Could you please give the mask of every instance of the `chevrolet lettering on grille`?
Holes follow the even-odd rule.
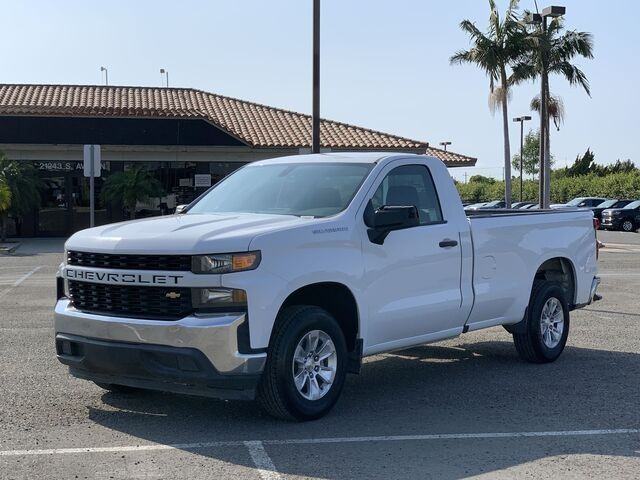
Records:
[[[65,278],[69,280],[82,280],[90,282],[118,284],[155,285],[179,285],[184,276],[182,275],[159,274],[107,272],[89,270],[66,267],[64,271]]]

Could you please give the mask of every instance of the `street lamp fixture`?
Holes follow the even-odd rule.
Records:
[[[107,86],[109,85],[108,78],[108,69],[106,67],[102,66],[100,68],[101,72],[105,72],[105,85]]]
[[[566,8],[562,6],[551,6],[543,9],[541,13],[530,13],[526,16],[525,21],[531,24],[541,24],[542,34],[542,40],[539,44],[542,69],[541,75],[540,114],[540,163],[539,186],[539,194],[540,208],[549,208],[550,198],[550,153],[547,148],[548,128],[548,100],[549,96],[548,77],[548,68],[549,64],[548,55],[548,46],[545,40],[547,29],[547,19],[560,17],[566,13]]]
[[[566,7],[562,6],[551,6],[543,9],[542,13],[542,17],[552,17],[554,18],[565,15],[566,11]]]
[[[166,78],[166,86],[168,89],[169,85],[169,73],[167,69],[161,68],[160,70],[161,78],[163,74]]]
[[[520,122],[521,137],[520,140],[520,198],[520,202],[524,201],[523,200],[523,128],[524,122],[532,119],[532,116],[523,116],[519,117],[512,118],[514,122]]]
[[[447,150],[447,146],[452,144],[452,142],[450,141],[444,141],[439,143],[442,147],[443,146],[445,153]]]

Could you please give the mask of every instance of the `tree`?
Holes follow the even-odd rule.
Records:
[[[469,182],[474,182],[491,184],[496,182],[496,179],[492,178],[493,177],[488,177],[481,175],[474,175],[470,177]]]
[[[565,31],[562,17],[556,17],[551,20],[545,32],[540,25],[533,25],[529,27],[529,33],[526,43],[530,46],[513,68],[512,81],[518,83],[524,80],[534,80],[542,75],[545,66],[550,75],[556,74],[565,78],[572,85],[581,86],[590,97],[590,89],[589,82],[584,72],[572,62],[576,57],[593,58],[593,37],[589,32]],[[560,98],[550,96],[548,81],[545,87],[545,94],[547,101],[548,116],[545,120],[545,149],[550,159],[550,135],[549,122],[550,118],[557,118],[552,114],[553,108],[557,109],[563,105]],[[564,109],[562,108],[562,115],[558,116],[559,121],[564,114]],[[560,126],[557,121],[556,127]]]
[[[11,206],[11,191],[5,180],[2,178],[0,178],[0,241],[6,241],[6,227],[8,219],[9,210]]]
[[[103,186],[102,191],[103,200],[110,203],[121,203],[129,210],[131,219],[135,219],[135,209],[138,202],[144,202],[151,198],[162,196],[163,190],[160,182],[145,169],[139,166],[134,167],[122,172],[118,172],[108,177]]]
[[[571,177],[575,177],[589,174],[590,173],[595,173],[598,166],[594,164],[595,158],[594,154],[590,150],[590,148],[588,148],[585,153],[582,157],[578,156],[575,161],[573,165],[567,169],[567,176]]]
[[[620,173],[627,173],[632,172],[638,170],[634,163],[629,159],[624,161],[618,160],[613,164],[601,167],[602,172],[601,175],[604,176],[609,174]]]
[[[540,134],[539,130],[530,130],[525,136],[523,148],[523,171],[524,173],[532,176],[538,174],[539,170],[539,152]],[[519,171],[520,167],[520,155],[519,153],[513,156],[513,162],[512,162],[514,170]],[[554,164],[553,156],[551,156],[551,164]]]
[[[505,201],[510,207],[511,199],[511,157],[509,139],[509,130],[508,103],[510,87],[514,82],[510,78],[510,70],[517,60],[523,56],[527,46],[525,29],[518,20],[517,15],[518,0],[511,0],[503,18],[501,18],[494,0],[489,0],[490,13],[489,28],[486,34],[481,32],[470,20],[463,20],[459,26],[470,36],[472,47],[468,50],[462,50],[455,53],[450,59],[450,64],[459,64],[468,63],[477,65],[489,78],[489,84],[490,90],[489,103],[490,108],[493,113],[501,106],[503,119],[504,152],[505,184]]]
[[[6,224],[9,217],[13,217],[18,220],[24,215],[29,213],[40,205],[40,190],[42,186],[42,180],[40,179],[36,170],[32,165],[27,163],[8,159],[4,154],[0,152],[0,178],[10,191],[10,204],[8,210],[2,214],[2,238],[5,239],[6,231]]]

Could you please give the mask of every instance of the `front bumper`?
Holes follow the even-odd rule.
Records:
[[[601,224],[601,228],[606,229],[614,229],[616,230],[621,229],[622,218],[613,217],[603,217],[602,220]]]
[[[145,320],[93,314],[80,311],[71,306],[68,299],[62,298],[56,304],[54,316],[58,359],[69,367],[73,375],[93,381],[176,392],[228,398],[252,398],[266,359],[266,353],[242,354],[238,348],[238,328],[247,320],[244,313],[223,314],[191,315],[177,321]]]

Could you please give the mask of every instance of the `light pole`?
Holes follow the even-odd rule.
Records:
[[[109,85],[108,78],[108,69],[106,67],[102,66],[100,68],[101,72],[105,72],[105,85],[107,86]]]
[[[520,166],[519,164],[520,172],[520,202],[524,201],[523,200],[523,128],[524,122],[532,119],[532,116],[523,116],[514,118],[513,119],[514,122],[520,122],[521,137],[520,140]]]
[[[452,144],[452,142],[450,141],[444,141],[439,143],[443,148],[446,153],[447,150],[447,146]]]
[[[541,90],[540,99],[541,103],[540,112],[540,163],[539,192],[540,208],[549,208],[550,198],[550,154],[548,146],[549,133],[548,104],[549,93],[548,76],[548,66],[549,61],[548,56],[549,46],[547,40],[547,19],[560,17],[566,13],[566,8],[562,6],[551,6],[543,9],[541,14],[537,13],[529,15],[528,23],[537,24],[541,24],[541,35],[539,45],[542,71],[541,72]]]
[[[312,79],[312,144],[312,153],[320,153],[320,0],[313,0],[313,57],[312,62],[313,66]]]
[[[161,68],[160,70],[161,78],[163,74],[166,78],[166,86],[168,89],[169,85],[169,72],[163,68]]]

